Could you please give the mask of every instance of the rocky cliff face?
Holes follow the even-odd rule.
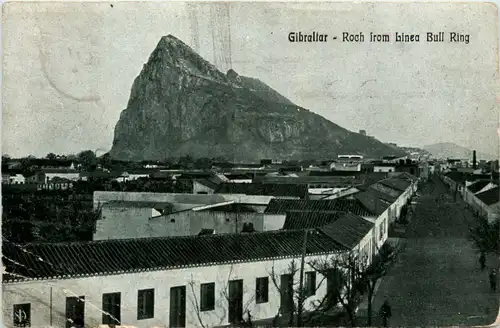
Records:
[[[263,158],[284,159],[304,159],[308,158],[329,159],[341,153],[358,153],[366,156],[401,155],[397,151],[372,138],[353,133],[329,121],[322,117],[296,105],[259,80],[240,76],[231,69],[226,75],[218,70],[181,41],[170,35],[162,38],[133,84],[127,108],[123,111],[115,128],[114,140],[110,154],[112,158],[124,160],[160,160],[188,155],[195,157],[216,157],[221,156],[234,161],[249,161]]]

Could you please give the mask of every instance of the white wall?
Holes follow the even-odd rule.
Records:
[[[280,300],[279,293],[269,278],[269,302],[256,305],[255,298],[256,277],[269,277],[273,267],[276,276],[287,273],[291,259],[282,259],[274,261],[263,261],[230,265],[210,266],[159,271],[67,279],[47,281],[39,281],[3,284],[3,317],[6,325],[13,325],[13,304],[31,303],[31,327],[49,326],[65,328],[65,307],[66,297],[77,296],[85,296],[85,326],[94,327],[102,322],[102,293],[121,292],[121,324],[147,328],[154,326],[167,327],[169,323],[169,293],[171,287],[186,286],[186,327],[201,327],[194,304],[200,299],[200,283],[215,282],[215,310],[200,313],[203,324],[210,326],[228,324],[228,302],[226,297],[228,280],[243,279],[243,305],[250,310],[253,320],[275,317],[278,311]],[[137,290],[154,288],[155,294],[154,319],[137,320]],[[306,300],[306,309],[312,301],[324,297],[326,290],[326,281],[317,273],[316,283],[319,287],[316,295]],[[310,259],[325,259],[326,255],[321,257],[307,257],[305,271],[311,270],[307,264]],[[299,272],[294,276],[294,282],[298,287]],[[300,266],[300,259],[296,259],[296,263]],[[193,290],[189,283],[193,282]]]
[[[212,194],[214,193],[214,189],[211,188],[206,186],[195,180],[194,182],[193,180],[193,194]]]
[[[395,172],[395,167],[383,166],[376,166],[375,164],[374,168],[374,172]]]
[[[285,222],[286,216],[286,214],[265,214],[264,217],[264,222],[263,227],[264,231],[274,230],[278,230],[283,228]]]

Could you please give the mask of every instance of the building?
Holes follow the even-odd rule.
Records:
[[[42,169],[42,172],[45,174],[46,178],[46,182],[50,182],[55,179],[57,178],[64,179],[71,181],[76,181],[80,180],[80,175],[79,171],[70,169]]]
[[[101,216],[96,225],[96,231],[93,238],[95,240],[156,237],[198,235],[202,229],[215,229],[216,233],[230,233],[243,230],[244,223],[252,223],[257,231],[275,230],[282,227],[273,228],[273,221],[266,223],[262,214],[272,197],[268,196],[261,196],[236,194],[216,194],[210,195],[194,194],[145,193],[139,192],[94,192],[94,208],[101,207]]]
[[[64,327],[72,323],[79,326],[95,327],[101,324],[121,324],[147,328],[157,326],[195,327],[237,324],[250,312],[253,320],[273,318],[280,308],[283,315],[289,314],[296,299],[294,286],[299,278],[299,272],[289,270],[290,264],[299,264],[306,233],[307,237],[304,271],[306,293],[305,310],[310,310],[314,300],[320,301],[328,296],[327,288],[333,288],[332,276],[324,277],[310,266],[311,261],[325,261],[349,251],[351,246],[358,252],[366,226],[349,236],[327,225],[320,228],[308,230],[284,230],[260,233],[227,234],[166,238],[149,238],[53,244],[31,244],[23,247],[4,241],[3,252],[5,266],[3,277],[3,321],[9,325],[20,326],[29,323],[33,327]]]
[[[293,184],[289,185],[285,184],[263,183],[221,183],[215,192],[217,194],[238,194],[253,195],[272,196],[278,198],[301,199],[307,199],[308,195],[308,190],[307,185]]]
[[[396,172],[397,163],[376,163],[375,165],[374,163],[373,171],[376,172],[386,172],[384,173],[392,172]]]

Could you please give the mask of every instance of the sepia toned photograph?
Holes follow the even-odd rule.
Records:
[[[387,327],[500,325],[499,300],[500,179],[499,175],[498,8],[493,3],[201,2],[136,2],[14,2],[2,4],[2,37],[2,318],[4,327],[83,328],[114,327]]]

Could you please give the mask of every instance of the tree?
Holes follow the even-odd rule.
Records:
[[[53,153],[49,153],[46,155],[46,159],[53,160],[57,158],[57,155]]]
[[[352,327],[356,327],[356,310],[365,287],[362,275],[361,260],[356,251],[352,251],[338,255],[325,260],[315,260],[309,264],[318,272],[332,281],[335,287],[328,291],[330,299],[325,305],[328,309],[334,304],[340,304],[348,315]]]
[[[223,287],[219,289],[219,296],[214,299],[213,307],[216,309],[215,314],[218,322],[217,326],[222,326],[229,314],[225,306],[231,306],[234,301],[230,299],[229,292],[229,286],[233,272],[233,265],[231,265],[228,274],[227,279],[223,279],[217,283],[220,287],[221,283]],[[203,320],[201,304],[202,300],[196,296],[202,294],[199,292],[201,285],[195,281],[195,280],[192,274],[189,283],[188,281],[190,295],[189,299],[193,308],[194,308],[198,322],[202,328],[209,328],[209,325]],[[249,309],[250,305],[255,302],[255,293],[250,292],[243,286],[243,294],[248,294],[252,295],[242,306],[242,310],[243,316],[237,324],[242,327],[246,327],[251,326],[251,313]],[[247,319],[244,318],[244,314],[247,314]]]
[[[475,245],[478,251],[480,252],[496,254],[500,254],[499,248],[500,228],[500,224],[498,220],[496,220],[493,222],[489,222],[487,217],[477,215],[476,220],[469,229],[469,238]]]
[[[95,170],[97,164],[97,160],[96,156],[94,152],[90,150],[86,150],[81,152],[77,155],[77,160],[82,166],[85,170],[87,170],[91,171]]]
[[[373,259],[371,264],[365,269],[360,272],[361,280],[365,285],[368,292],[367,298],[368,304],[368,319],[367,326],[372,326],[372,304],[374,293],[375,287],[377,283],[386,273],[390,265],[393,261],[397,254],[388,244],[384,244],[377,254]]]

